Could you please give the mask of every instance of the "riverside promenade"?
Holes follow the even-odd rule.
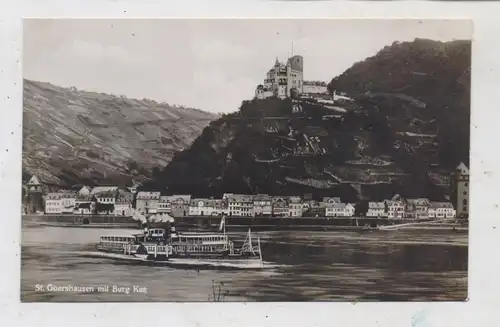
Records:
[[[22,219],[23,223],[59,227],[74,227],[97,228],[141,228],[141,222],[135,220],[131,217],[127,216],[101,215],[86,215],[64,214],[50,215],[28,214],[26,215],[22,215]]]
[[[389,231],[417,229],[426,230],[452,230],[459,231],[468,230],[468,222],[460,222],[452,220],[432,219],[413,221],[402,219],[359,217],[225,217],[225,225],[230,230],[251,229],[255,230],[371,230],[376,229]],[[141,228],[142,222],[127,216],[101,215],[76,215],[70,214],[44,215],[32,214],[22,216],[23,223],[59,227],[104,228]],[[176,226],[182,229],[201,229],[218,230],[222,217],[218,216],[184,216],[174,218]]]

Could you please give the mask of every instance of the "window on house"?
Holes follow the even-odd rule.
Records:
[[[463,199],[463,205],[466,206],[467,204],[467,199]]]

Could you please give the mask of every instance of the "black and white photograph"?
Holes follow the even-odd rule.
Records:
[[[20,294],[21,302],[154,302],[465,301],[468,297],[470,122],[472,21],[464,19],[103,19],[24,18],[23,23],[22,70],[23,83],[21,249]]]

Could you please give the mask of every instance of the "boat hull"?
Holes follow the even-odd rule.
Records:
[[[240,257],[222,258],[207,258],[177,257],[173,257],[169,259],[169,265],[175,266],[196,267],[222,267],[227,268],[250,269],[260,269],[264,268],[264,262],[258,258],[248,258],[244,259]]]
[[[273,264],[265,263],[258,258],[248,258],[244,259],[238,256],[233,256],[229,258],[221,259],[223,258],[189,258],[169,257],[165,260],[153,260],[141,255],[132,255],[102,251],[83,252],[81,255],[85,257],[109,259],[129,263],[146,264],[168,266],[173,268],[212,269],[257,269],[272,268]]]

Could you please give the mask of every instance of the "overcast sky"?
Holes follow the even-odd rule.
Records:
[[[252,98],[257,84],[262,83],[266,72],[274,63],[277,55],[284,62],[292,52],[304,56],[304,79],[309,80],[323,80],[327,82],[347,69],[354,63],[373,55],[379,50],[395,41],[410,41],[417,37],[444,41],[471,38],[472,26],[470,22],[457,20],[312,20],[246,20],[116,19],[59,19],[49,20],[31,19],[24,21],[23,77],[62,86],[74,86],[80,89],[138,98],[149,98],[157,101],[193,107],[214,112],[229,112],[237,110],[242,100]]]

